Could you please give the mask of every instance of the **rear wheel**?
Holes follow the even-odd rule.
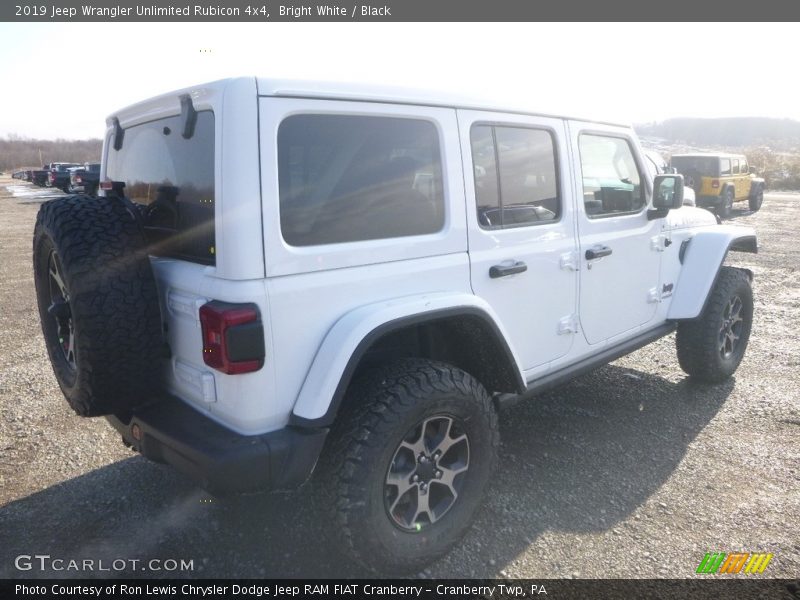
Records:
[[[721,197],[718,212],[719,216],[723,219],[727,219],[731,216],[734,198],[733,190],[729,187],[723,193]]]
[[[418,359],[406,359],[373,371],[353,385],[322,458],[316,485],[318,500],[344,534],[348,550],[355,559],[372,570],[382,573],[406,573],[425,568],[445,553],[464,535],[483,499],[484,491],[495,465],[499,440],[497,417],[489,396],[481,384],[464,371],[443,363]]]
[[[151,399],[159,381],[159,366],[164,352],[156,287],[143,238],[133,217],[121,202],[107,199],[67,196],[41,205],[34,233],[34,277],[43,335],[56,378],[70,406],[81,416],[95,416],[123,412]]]
[[[764,193],[763,188],[759,186],[758,190],[753,194],[749,197],[749,207],[751,212],[756,212],[762,207]]]
[[[676,339],[678,357],[681,368],[693,378],[702,382],[713,383],[724,381],[736,371],[745,353],[751,330],[753,314],[753,298],[749,275],[744,270],[728,267],[723,267],[708,300],[707,305],[699,318],[679,323]]]

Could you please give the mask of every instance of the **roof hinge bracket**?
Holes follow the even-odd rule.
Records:
[[[183,139],[190,139],[194,134],[197,117],[197,113],[193,105],[191,98],[189,94],[180,95],[181,111],[182,135]]]
[[[114,150],[118,151],[122,148],[123,144],[125,130],[121,126],[118,118],[114,117],[112,121],[114,129],[114,137],[113,146]]]

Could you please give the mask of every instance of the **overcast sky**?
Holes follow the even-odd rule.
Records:
[[[800,86],[797,74],[799,24],[620,24],[555,24],[277,23],[237,24],[55,23],[37,24],[1,23],[0,28],[0,63],[5,71],[0,99],[0,136],[11,134],[41,138],[76,138],[101,137],[106,115],[131,103],[169,90],[226,77],[246,74],[304,79],[354,81],[451,90],[461,94],[490,94],[536,111],[628,122],[645,122],[679,116],[760,116],[800,118]]]

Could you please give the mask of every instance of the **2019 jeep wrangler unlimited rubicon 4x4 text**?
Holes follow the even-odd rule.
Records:
[[[446,552],[467,530],[495,466],[499,444],[497,408],[506,399],[532,396],[675,331],[681,368],[698,381],[721,382],[736,370],[748,345],[753,309],[750,272],[722,265],[729,250],[757,251],[752,229],[717,224],[708,212],[683,205],[681,175],[648,176],[639,143],[630,127],[483,105],[430,94],[240,77],[167,94],[121,110],[108,119],[102,162],[100,197],[68,196],[41,205],[34,235],[34,269],[42,329],[56,378],[71,407],[82,416],[106,416],[130,446],[149,458],[170,463],[214,491],[294,488],[314,475],[321,507],[340,528],[347,549],[364,564],[383,573],[417,569]]]

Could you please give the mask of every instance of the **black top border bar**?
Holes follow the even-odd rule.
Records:
[[[331,22],[642,22],[710,22],[708,34],[725,40],[724,22],[747,22],[751,23],[800,21],[800,3],[783,0],[762,0],[748,7],[725,0],[671,0],[667,2],[648,2],[641,0],[482,0],[311,0],[145,0],[139,3],[122,0],[65,0],[44,2],[16,0],[0,3],[0,21],[19,22]],[[680,41],[680,29],[676,28],[674,40],[662,40],[667,48],[672,41]]]

